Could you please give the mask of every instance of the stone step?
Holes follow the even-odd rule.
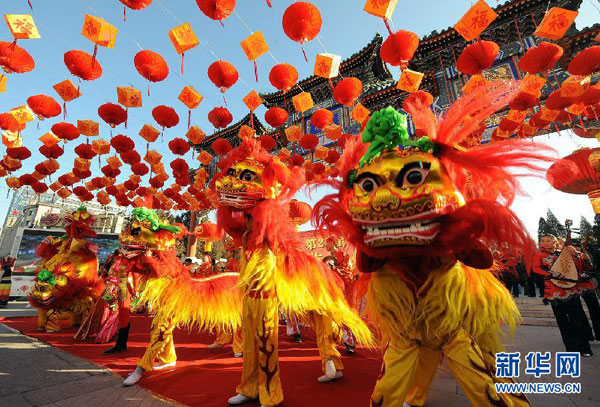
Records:
[[[557,325],[556,321],[554,317],[549,318],[545,317],[534,317],[536,318],[528,317],[523,317],[523,320],[522,325],[535,326],[552,326],[557,327]]]

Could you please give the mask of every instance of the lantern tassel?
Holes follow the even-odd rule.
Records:
[[[223,28],[224,28],[224,24],[222,20],[219,20],[220,23]]]
[[[98,48],[98,44],[95,44],[93,54],[92,62],[92,66],[94,66],[96,61],[97,52]]]
[[[301,49],[302,47],[302,51],[304,56],[305,61],[308,63],[308,61],[307,56],[304,48],[302,45]]]
[[[272,8],[272,5],[270,0],[266,0],[268,7]]]
[[[31,10],[33,10],[33,8],[30,0],[26,0],[28,1],[28,4]]]
[[[126,20],[126,6],[124,6],[123,11],[123,18],[125,22]]]
[[[66,101],[64,101],[63,104],[63,116],[64,120],[66,120],[67,114],[67,110]]]
[[[128,113],[128,107],[126,107],[126,110],[125,108],[127,115],[127,117],[124,124],[125,128],[126,129],[127,129],[127,125]]]
[[[191,124],[191,109],[188,109],[188,129],[190,128]]]
[[[150,84],[148,84],[147,93],[149,97],[150,95]]]
[[[228,107],[228,105],[224,94],[223,93],[223,98],[225,106]]]
[[[390,35],[393,35],[393,33],[387,19],[385,18],[383,19],[386,27]]]
[[[328,78],[328,80],[330,87],[332,91],[334,90],[334,86],[332,81],[331,78]]]
[[[257,64],[256,60],[253,60],[254,66],[254,71],[257,84],[258,83],[258,79]]]
[[[185,53],[182,53],[181,56],[181,73],[183,77],[184,74],[184,64],[185,60],[184,57]]]

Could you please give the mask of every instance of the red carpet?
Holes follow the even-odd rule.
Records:
[[[377,352],[358,349],[353,356],[342,353],[345,376],[339,380],[325,384],[317,382],[316,378],[321,374],[321,363],[313,335],[308,333],[301,344],[293,343],[280,329],[280,360],[281,376],[285,399],[284,405],[290,407],[353,406],[368,405],[371,393],[380,370],[381,356]],[[220,349],[207,349],[207,345],[213,342],[213,337],[208,334],[191,333],[181,330],[175,330],[175,342],[178,359],[176,369],[153,372],[146,375],[138,384],[147,389],[189,406],[224,407],[228,398],[234,395],[241,376],[242,361],[233,357],[230,345]],[[112,345],[76,342],[73,338],[76,329],[70,328],[57,333],[38,332],[35,317],[0,318],[1,322],[24,333],[70,353],[106,367],[119,374],[125,376],[135,368],[135,363],[143,354],[149,339],[150,319],[142,316],[133,316],[127,351],[116,357],[112,355],[102,355],[102,351]],[[259,403],[248,403],[249,407]]]

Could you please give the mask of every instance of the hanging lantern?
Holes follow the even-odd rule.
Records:
[[[156,151],[154,150],[148,150],[144,158],[144,162],[145,161],[152,165],[157,163],[162,159],[162,155]]]
[[[48,147],[44,145],[39,148],[40,153],[44,156],[49,159],[56,159],[63,155],[64,154],[64,150],[58,145],[53,145],[55,146]]]
[[[10,113],[0,113],[0,129],[5,130],[12,132],[18,132],[24,129],[24,126],[20,124],[14,116]]]
[[[483,0],[479,0],[474,4],[470,8],[453,27],[467,42],[469,42],[478,37],[498,16],[496,12]]]
[[[419,89],[422,80],[424,75],[422,73],[414,71],[407,69],[403,70],[397,85],[396,88],[410,93],[415,92]]]
[[[223,138],[220,138],[215,141],[212,144],[213,151],[217,154],[221,156],[224,156],[228,154],[232,149],[232,148],[231,144],[227,140]]]
[[[299,141],[302,137],[302,130],[299,126],[295,125],[291,126],[290,126],[285,129],[285,134],[288,141],[292,143],[295,142]]]
[[[295,67],[289,64],[285,63],[281,63],[274,66],[271,70],[269,75],[269,79],[272,85],[280,91],[287,92],[291,87],[295,85],[298,80],[298,72]]]
[[[415,33],[404,30],[400,30],[395,33],[391,34],[383,43],[380,50],[380,55],[383,61],[393,66],[398,66],[402,69],[404,69],[408,66],[408,62],[412,59],[415,52],[419,44],[419,37]]]
[[[141,91],[133,87],[117,87],[117,92],[118,102],[122,105],[127,108],[133,108],[142,107],[142,96]]]
[[[124,135],[117,135],[111,139],[110,143],[117,153],[121,154],[132,150],[135,148],[135,144],[133,140],[129,137]]]
[[[211,64],[208,69],[208,76],[212,83],[223,93],[237,82],[239,75],[237,70],[234,65],[226,61],[218,60]]]
[[[84,14],[84,22],[81,34],[95,44],[92,61],[96,60],[97,46],[101,46],[113,49],[116,41],[117,28],[112,25],[101,18]]]
[[[87,81],[92,81],[102,77],[102,68],[98,61],[97,61],[89,54],[83,51],[76,50],[72,50],[64,53],[64,62],[71,74]]]
[[[153,142],[157,139],[160,134],[160,131],[159,131],[152,126],[148,124],[145,124],[142,128],[139,133],[140,136],[149,143],[149,142]]]
[[[99,123],[92,120],[77,120],[77,129],[79,130],[80,134],[84,135],[88,137],[95,137],[99,135]]]
[[[116,169],[117,168],[121,167],[123,165],[122,163],[117,156],[111,156],[106,159],[107,164],[111,167]]]
[[[17,74],[29,72],[35,68],[35,64],[34,60],[29,53],[19,46],[10,42],[0,41],[0,67],[7,73],[17,73]]]
[[[274,138],[268,135],[261,135],[258,140],[262,147],[268,152],[272,150],[276,147],[276,142]]]
[[[265,120],[271,127],[275,128],[283,126],[286,122],[288,118],[289,114],[286,110],[279,107],[270,107],[265,113]]]
[[[299,144],[303,149],[310,150],[314,150],[314,148],[318,145],[319,141],[318,137],[316,135],[310,134],[306,134],[300,139]]]
[[[120,154],[122,161],[127,164],[132,165],[139,163],[141,161],[141,157],[139,153],[136,151],[132,149],[133,150],[126,151]]]
[[[336,78],[339,74],[339,70],[341,63],[341,56],[333,54],[325,53],[321,53],[316,56],[314,69],[313,74],[320,77],[327,79]]]
[[[320,32],[322,24],[322,20],[320,12],[316,6],[308,2],[295,2],[286,9],[283,16],[282,23],[285,34],[292,40],[302,45],[306,42],[312,41]],[[302,50],[306,61],[308,62],[303,46]]]
[[[97,154],[94,150],[92,144],[82,143],[75,148],[74,151],[78,156],[79,157],[83,159],[90,160],[95,157],[97,156]]]
[[[179,122],[179,117],[174,109],[168,106],[163,105],[159,105],[153,109],[152,114],[154,119],[163,129],[172,127],[176,126]]]
[[[198,156],[198,161],[200,161],[203,165],[208,166],[213,157],[211,154],[206,151],[202,151]]]
[[[590,87],[590,76],[586,76],[572,75],[565,80],[561,84],[560,91],[562,97],[571,98],[577,98],[583,95]]]
[[[508,106],[511,110],[524,111],[532,108],[537,105],[540,98],[534,95],[520,91],[515,96],[509,103]]]
[[[64,122],[60,122],[55,124],[51,127],[52,132],[59,138],[66,141],[70,141],[74,140],[80,136],[80,133],[77,127],[69,123]]]
[[[60,139],[50,132],[48,132],[41,136],[39,139],[45,146],[50,147],[57,144],[60,140]]]
[[[131,167],[132,172],[137,175],[139,176],[143,176],[149,173],[149,168],[144,164],[140,162],[140,163],[133,164]]]
[[[126,8],[129,8],[135,10],[139,10],[143,9],[147,7],[151,4],[153,0],[118,0],[124,5],[123,14],[123,18],[125,22],[126,20]]]
[[[478,74],[492,66],[493,63],[499,52],[499,47],[494,41],[477,41],[476,43],[470,44],[463,50],[457,61],[457,68],[460,72],[471,75]]]
[[[186,134],[186,136],[190,142],[194,145],[199,144],[203,141],[206,135],[198,126],[191,126]]]
[[[363,88],[362,82],[358,78],[346,78],[339,82],[335,87],[333,92],[333,96],[335,101],[346,106],[352,106],[357,98],[361,95]]]
[[[66,118],[66,103],[75,99],[82,95],[79,90],[72,82],[72,81],[67,79],[67,80],[61,82],[52,86],[55,90],[63,100],[63,118]]]
[[[319,109],[312,114],[310,121],[313,126],[320,130],[322,130],[333,122],[333,113],[326,109]]]
[[[177,53],[181,55],[181,74],[184,75],[184,56],[186,51],[195,47],[200,44],[194,32],[189,23],[185,23],[181,25],[174,28],[169,31],[169,37],[175,48]]]
[[[163,57],[159,54],[150,50],[142,50],[137,53],[134,58],[134,64],[139,74],[150,82],[160,82],[167,78],[169,74],[169,68]],[[148,85],[148,96],[150,93],[150,89]]]
[[[536,74],[548,71],[553,68],[556,63],[562,56],[564,51],[562,47],[556,44],[543,41],[536,46],[529,49],[520,59],[518,65],[522,71],[532,74]]]
[[[303,113],[308,110],[314,107],[314,103],[311,94],[308,92],[302,92],[292,98],[293,104],[296,111]]]
[[[563,37],[579,13],[577,11],[569,10],[558,7],[553,7],[547,11],[542,21],[535,30],[534,35],[556,41]]]
[[[478,74],[476,74],[471,76],[467,82],[461,89],[462,93],[465,95],[467,95],[478,89],[487,85],[489,81],[482,76]]]
[[[573,57],[568,66],[568,70],[572,75],[589,76],[594,74],[600,70],[600,46],[597,45],[586,48]]]
[[[260,56],[268,52],[269,48],[267,44],[261,31],[257,31],[242,41],[240,44],[243,50],[249,61],[253,61],[256,81],[258,82],[257,62],[256,61]]]
[[[98,108],[98,115],[108,124],[113,128],[127,121],[127,112],[119,105],[111,103],[105,103]]]
[[[187,86],[183,88],[183,89],[178,98],[178,99],[188,107],[188,129],[191,124],[191,110],[196,109],[203,100],[203,96],[198,92],[191,86]]]
[[[184,155],[188,152],[190,151],[190,146],[188,142],[182,138],[173,138],[168,144],[168,146],[172,153],[176,155]]]
[[[538,96],[542,88],[546,82],[546,79],[537,75],[527,74],[523,79],[520,87],[520,91],[534,95]]]
[[[361,124],[365,122],[368,118],[371,112],[371,111],[362,105],[363,104],[358,103],[354,108],[351,113],[351,117],[356,121]]]
[[[17,160],[24,160],[30,157],[31,157],[31,151],[26,147],[21,147],[23,146],[19,147],[7,148],[6,153],[10,158]]]
[[[255,90],[253,90],[243,98],[243,101],[249,109],[252,112],[261,105],[262,105],[263,101],[261,97],[259,95]],[[252,126],[254,126],[254,122],[252,119]]]
[[[16,120],[20,125],[25,125],[30,122],[34,120],[34,116],[32,110],[26,105],[24,105],[19,107],[11,109],[10,113]]]
[[[214,107],[208,114],[208,119],[214,127],[218,129],[225,128],[232,122],[233,118],[229,110],[223,107]]]
[[[27,99],[27,104],[40,120],[47,118],[55,117],[61,114],[62,110],[59,104],[51,97],[46,95],[41,94],[39,95],[32,96]]]
[[[5,14],[4,17],[8,27],[15,41],[21,39],[37,39],[41,38],[34,21],[33,17],[30,15],[13,15]]]
[[[195,0],[202,13],[211,19],[217,20],[224,26],[223,22],[234,10],[236,2],[235,0]]]

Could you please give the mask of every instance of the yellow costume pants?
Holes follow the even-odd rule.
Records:
[[[319,353],[322,361],[322,369],[325,373],[325,363],[330,360],[333,360],[336,370],[343,370],[343,365],[340,358],[340,354],[336,346],[337,339],[339,336],[339,332],[334,332],[333,322],[330,317],[314,313],[311,313],[311,321],[314,327],[316,334],[317,344],[319,349]]]
[[[242,328],[238,328],[233,335],[225,331],[217,329],[215,343],[221,345],[226,345],[232,342],[233,353],[242,353],[243,349]]]
[[[450,370],[471,403],[475,406],[504,405],[508,407],[529,406],[529,403],[525,404],[514,402],[521,400],[511,395],[496,393],[494,384],[496,380],[494,373],[488,367],[481,351],[475,342],[461,329],[451,338],[442,344],[441,351],[418,345],[416,341],[404,340],[400,338],[393,339],[386,350],[381,373],[375,387],[371,400],[372,406],[379,406],[400,407],[407,398],[414,384],[419,382],[419,378],[425,379],[423,383],[430,383],[433,377],[431,368],[426,361],[438,361],[434,366],[438,366],[440,353],[444,355]],[[420,382],[411,397],[426,397],[428,387],[423,387]],[[422,401],[413,399],[409,404],[422,405],[416,403]],[[419,372],[419,368],[428,365],[426,369]]]
[[[243,369],[241,382],[235,391],[251,398],[259,398],[260,404],[264,406],[275,406],[283,402],[283,390],[281,385],[278,358],[278,306],[276,298],[268,298],[262,299],[245,296],[243,300],[242,330],[243,334]]]
[[[168,320],[162,320],[158,317],[155,317],[152,322],[150,337],[150,342],[142,358],[137,364],[140,367],[146,371],[152,371],[154,367],[154,362],[157,361],[161,365],[167,364],[177,361],[173,339],[173,334],[174,325]]]

